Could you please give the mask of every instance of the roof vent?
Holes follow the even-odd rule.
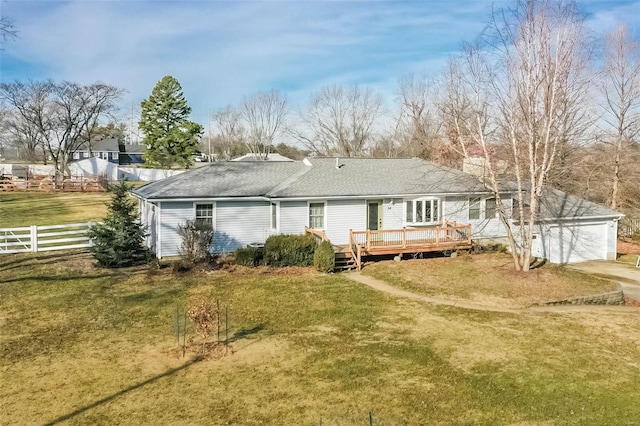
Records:
[[[339,157],[336,157],[335,169],[336,168],[338,170],[345,166],[345,164],[340,164],[339,159]]]

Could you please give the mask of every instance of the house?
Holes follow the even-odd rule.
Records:
[[[122,165],[143,164],[144,162],[143,156],[145,149],[145,145],[129,144],[121,144],[118,139],[112,138],[100,140],[93,140],[90,144],[86,143],[76,150],[72,156],[72,160],[80,160],[95,157],[108,161],[111,163]]]
[[[119,159],[120,151],[118,139],[110,138],[111,139],[95,140],[90,143],[86,143],[80,146],[72,155],[72,160],[80,160],[93,157],[97,157],[115,164],[119,164]]]
[[[495,199],[476,176],[418,159],[311,158],[300,162],[231,162],[215,163],[136,188],[133,193],[140,201],[141,220],[150,232],[146,242],[158,257],[177,256],[181,242],[177,227],[190,219],[209,222],[215,230],[213,252],[230,252],[247,244],[262,243],[271,235],[311,232],[344,250],[360,262],[361,256],[373,254],[452,250],[471,247],[471,240],[503,240],[507,233],[498,216]],[[541,212],[540,223],[536,224],[536,255],[561,263],[615,257],[618,213],[559,191],[551,191],[549,201]],[[515,191],[512,185],[505,185],[501,196],[508,210],[512,210]]]

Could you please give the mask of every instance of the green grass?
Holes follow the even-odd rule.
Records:
[[[110,193],[64,193],[42,192],[0,192],[0,227],[21,227],[33,225],[52,225],[93,221],[99,221],[105,216],[107,209],[106,204],[110,199]]]
[[[170,268],[142,267],[115,271],[93,268],[91,258],[81,253],[0,256],[0,354],[2,422],[9,424],[41,424],[61,420],[72,424],[318,424],[367,424],[370,411],[376,425],[415,424],[623,424],[640,420],[640,373],[636,313],[625,309],[561,314],[512,314],[472,311],[396,299],[338,276],[307,272],[279,275],[264,269],[173,274]],[[173,325],[176,306],[184,309],[203,299],[219,299],[230,306],[233,355],[198,361],[190,354],[183,360],[175,343]]]

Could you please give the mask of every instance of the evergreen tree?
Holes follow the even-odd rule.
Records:
[[[87,235],[93,240],[92,252],[100,266],[112,268],[131,266],[146,263],[150,258],[150,253],[143,243],[145,235],[144,227],[139,223],[135,210],[135,204],[129,197],[130,186],[123,181],[120,181],[109,189],[112,191],[112,200],[108,207],[108,213],[101,224],[94,226]]]
[[[177,164],[184,167],[189,167],[193,164],[192,155],[197,154],[199,150],[198,145],[198,140],[203,131],[203,126],[187,119],[192,110],[188,105],[178,80],[171,76],[165,76],[156,84],[149,98],[141,101],[141,119],[138,126],[144,133],[145,137],[143,142],[147,147],[145,155],[145,161],[147,165],[167,168]]]

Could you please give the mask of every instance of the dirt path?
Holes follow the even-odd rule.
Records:
[[[495,306],[482,305],[464,301],[454,301],[447,299],[422,295],[394,287],[385,282],[372,277],[363,275],[359,272],[348,272],[341,275],[354,281],[368,286],[376,290],[384,292],[391,295],[439,305],[452,306],[466,309],[484,311],[510,313],[543,312],[572,312],[602,310],[616,311],[623,310],[637,310],[638,308],[625,306],[597,305],[564,305],[546,306],[523,308],[510,308]]]

